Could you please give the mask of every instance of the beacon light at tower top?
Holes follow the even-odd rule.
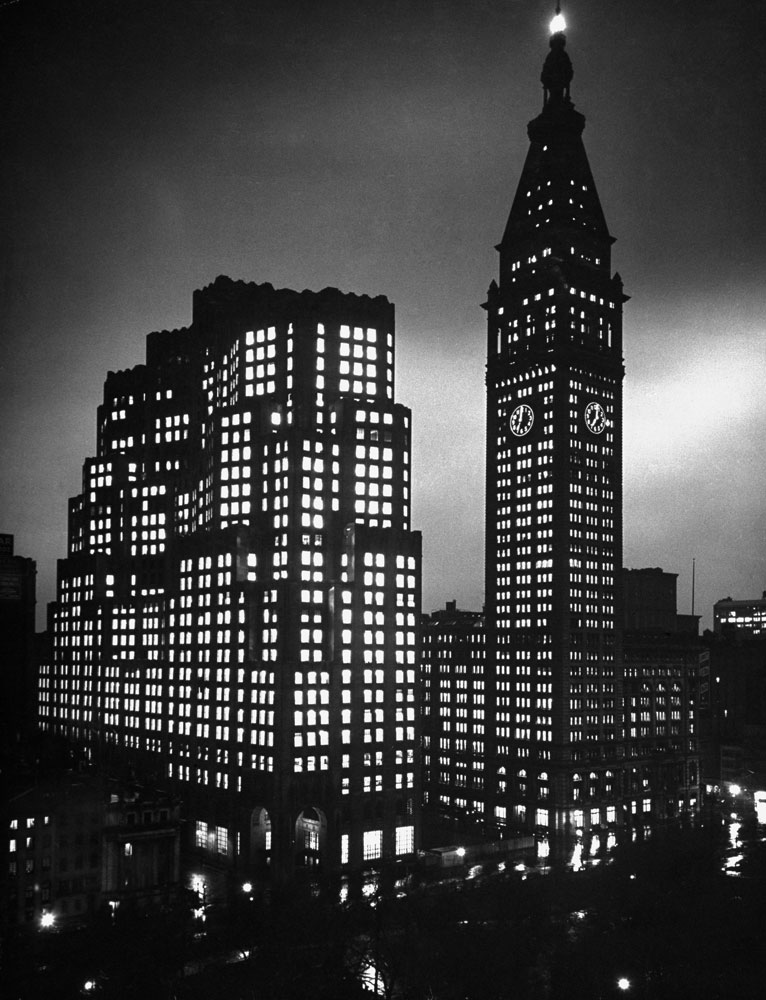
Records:
[[[552,35],[566,30],[566,20],[557,8],[557,11],[550,23],[550,31]]]

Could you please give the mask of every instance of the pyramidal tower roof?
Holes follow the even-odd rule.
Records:
[[[613,242],[608,231],[582,140],[585,118],[575,108],[569,92],[574,70],[566,48],[565,22],[558,5],[551,25],[550,50],[544,62],[541,77],[544,96],[542,112],[528,124],[530,146],[503,237],[497,248],[501,251],[554,229],[558,234],[585,237],[589,240]]]

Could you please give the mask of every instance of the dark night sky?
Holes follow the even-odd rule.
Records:
[[[541,107],[539,76],[553,4],[539,0],[334,0],[311,4],[294,0],[92,0],[36,3],[0,3],[2,273],[0,399],[0,530],[16,534],[16,552],[38,560],[38,600],[52,600],[56,558],[65,555],[67,498],[79,492],[82,460],[95,452],[95,413],[106,372],[142,363],[146,333],[189,323],[192,291],[221,274],[280,286],[386,294],[397,306],[397,399],[414,409],[414,525],[424,533],[424,611],[455,597],[463,607],[480,607],[483,599],[484,295],[497,267],[496,252],[527,148],[526,123]],[[625,310],[625,565],[679,572],[679,610],[689,611],[692,556],[697,558],[697,610],[708,618],[716,598],[759,595],[765,587],[766,297],[766,2],[573,0],[565,5],[575,104],[587,117],[585,143],[615,247],[613,261],[632,297]]]

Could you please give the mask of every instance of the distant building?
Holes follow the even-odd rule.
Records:
[[[6,927],[23,924],[58,926],[87,922],[102,906],[141,905],[170,902],[179,886],[180,819],[178,803],[158,792],[126,786],[87,775],[71,775],[45,781],[10,798],[2,807],[3,842],[0,846],[5,858],[2,875],[4,907],[0,913],[0,925]]]
[[[677,615],[676,594],[677,575],[654,568],[622,570],[625,631],[623,635],[624,687],[624,715],[628,753],[627,767],[624,775],[626,820],[633,825],[654,822],[697,810],[700,799],[699,690],[704,647],[698,633],[698,616]]]
[[[36,680],[35,655],[36,562],[14,554],[14,535],[0,533],[0,757],[15,750],[21,740],[35,728]]]
[[[718,601],[714,606],[714,632],[719,633],[728,628],[738,628],[744,636],[752,638],[766,638],[766,591],[764,591],[761,598],[734,600],[730,597]]]
[[[195,294],[190,328],[148,336],[146,364],[108,375],[98,417],[98,454],[84,463],[82,493],[70,501],[68,555],[59,564],[57,601],[53,616],[53,658],[40,677],[41,726],[105,754],[128,756],[143,773],[172,785],[183,797],[192,848],[211,863],[245,868],[266,864],[285,877],[297,866],[319,866],[339,872],[412,855],[417,845],[419,781],[416,705],[421,539],[410,527],[411,412],[394,400],[394,307],[382,296],[283,290],[221,278]]]
[[[424,807],[429,818],[453,821],[461,826],[482,822],[486,775],[486,758],[485,625],[483,612],[463,611],[452,601],[443,609],[423,618],[422,641],[423,793]]]

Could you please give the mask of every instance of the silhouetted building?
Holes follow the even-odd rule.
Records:
[[[452,601],[443,609],[424,617],[422,633],[422,659],[423,803],[430,816],[456,821],[461,826],[483,821],[486,772],[486,755],[485,628],[483,612],[463,611]]]
[[[41,724],[107,756],[118,752],[181,790],[193,844],[204,860],[245,867],[267,862],[284,875],[296,865],[322,864],[336,870],[409,855],[416,849],[418,786],[415,680],[420,602],[420,534],[410,530],[410,411],[394,402],[394,309],[387,299],[325,291],[300,293],[221,278],[195,294],[191,327],[148,336],[146,365],[108,375],[98,417],[98,454],[84,463],[83,492],[70,502],[68,557],[59,563],[52,664],[41,677]]]
[[[700,800],[699,691],[704,646],[699,636],[698,616],[678,615],[676,596],[677,575],[652,568],[622,570],[625,630],[623,634],[624,686],[624,714],[629,761],[624,776],[624,801],[631,825],[642,825],[696,811]]]
[[[733,784],[752,789],[766,789],[766,643],[760,638],[751,638],[736,629],[724,629],[719,633],[706,632],[707,656],[702,668],[701,727],[703,750],[703,779],[708,789],[724,788]]]
[[[766,591],[764,591],[761,598],[734,600],[730,597],[718,601],[714,606],[714,632],[719,633],[728,628],[737,628],[748,638],[766,638]]]
[[[14,555],[14,535],[0,533],[0,757],[16,752],[23,738],[35,728],[36,683],[35,650],[36,566],[34,560]]]
[[[545,834],[581,826],[583,775],[587,775],[587,825],[619,823],[625,758],[618,579],[622,555],[622,307],[625,300],[621,278],[610,270],[612,244],[581,137],[585,121],[568,96],[572,72],[563,31],[554,31],[543,69],[544,107],[528,127],[530,147],[499,249],[499,283],[492,281],[488,292],[487,397],[486,578],[488,746],[487,820]]]

